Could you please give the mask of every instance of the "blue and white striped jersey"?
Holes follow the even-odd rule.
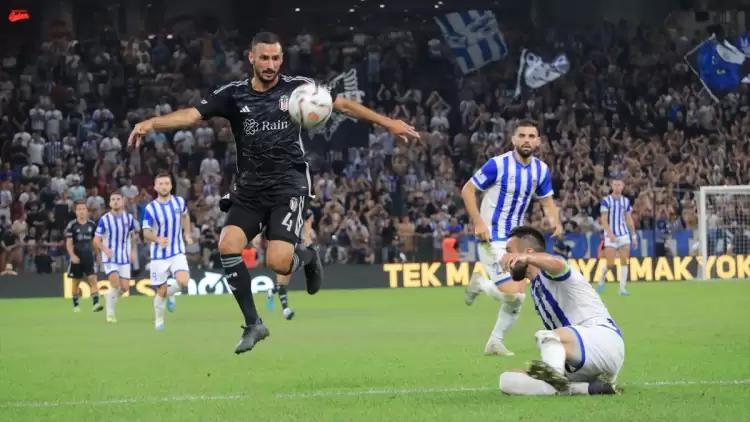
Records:
[[[615,197],[612,195],[608,195],[601,201],[600,212],[602,215],[607,214],[607,221],[612,231],[615,236],[626,236],[630,234],[628,228],[626,218],[627,214],[631,212],[631,204],[629,199],[623,196]]]
[[[131,263],[130,258],[130,254],[132,249],[131,237],[135,230],[135,219],[131,214],[124,212],[120,215],[116,215],[109,211],[101,217],[98,222],[95,234],[101,237],[103,246],[113,251],[113,258],[107,257],[105,253],[101,251],[102,263],[114,263],[120,265],[126,265]]]
[[[546,329],[551,330],[572,325],[585,326],[605,325],[619,332],[607,308],[589,283],[578,270],[572,268],[567,264],[562,274],[556,275],[550,275],[543,271],[531,281],[531,295],[535,311],[540,317]]]
[[[485,192],[481,203],[480,212],[483,219],[490,229],[491,241],[505,241],[509,232],[514,228],[523,224],[525,215],[530,205],[532,196],[543,198],[553,195],[550,171],[547,165],[540,160],[534,157],[528,165],[520,163],[516,158],[513,151],[511,151],[488,160],[474,175],[471,179],[476,188]]]
[[[163,260],[185,253],[185,244],[183,232],[182,216],[187,213],[186,201],[182,198],[177,196],[171,196],[167,202],[160,202],[158,199],[151,202],[146,206],[143,222],[143,228],[152,230],[157,237],[165,237],[170,240],[168,247],[162,248],[159,244],[155,242],[150,245],[150,254],[151,260]]]

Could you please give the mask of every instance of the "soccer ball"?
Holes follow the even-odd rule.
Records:
[[[288,111],[293,121],[301,126],[309,129],[318,127],[326,123],[330,117],[333,107],[333,101],[329,91],[326,88],[314,83],[309,83],[298,87],[292,92],[289,100]]]

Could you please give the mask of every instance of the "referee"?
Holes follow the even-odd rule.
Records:
[[[93,240],[95,235],[96,224],[88,218],[88,210],[84,201],[79,201],[74,204],[76,218],[69,223],[66,229],[66,248],[70,258],[69,276],[73,281],[73,300],[74,312],[80,312],[79,303],[81,292],[79,284],[87,280],[90,285],[93,303],[93,312],[103,311],[103,305],[99,303],[99,295],[96,274]]]

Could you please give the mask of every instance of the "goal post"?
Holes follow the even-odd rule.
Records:
[[[698,198],[698,252],[701,259],[698,268],[698,278],[702,280],[718,279],[716,265],[705,265],[712,256],[731,255],[749,255],[750,239],[750,185],[736,186],[706,186],[700,187]]]

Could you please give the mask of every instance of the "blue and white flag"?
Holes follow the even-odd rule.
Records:
[[[507,56],[508,51],[494,14],[490,11],[482,10],[470,10],[450,13],[434,18],[440,27],[444,38],[451,50],[463,73],[466,74],[479,69],[491,62],[497,61]]]
[[[545,61],[542,57],[524,49],[521,54],[517,76],[517,84],[515,92],[515,97],[521,96],[524,89],[537,89],[554,81],[567,73],[570,69],[570,62],[565,54],[560,54],[550,61]]]
[[[746,57],[750,57],[750,32],[746,32],[739,37],[737,44],[737,48],[744,53]]]
[[[750,60],[743,51],[720,36],[712,35],[686,54],[684,58],[694,74],[700,78],[702,84],[711,97],[717,102],[724,96],[737,90],[741,84],[750,82]],[[742,46],[742,36],[737,44]]]

